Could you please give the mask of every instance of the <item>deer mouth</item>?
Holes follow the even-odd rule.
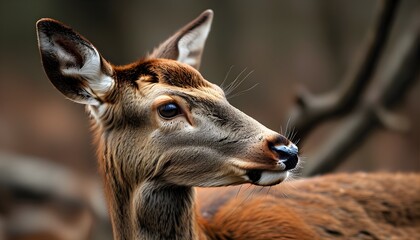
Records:
[[[282,182],[287,178],[289,174],[288,171],[276,171],[262,170],[254,169],[252,170],[248,170],[246,171],[246,175],[251,183],[255,185],[266,186],[270,186],[278,184]]]
[[[286,180],[289,175],[289,171],[294,169],[297,165],[299,161],[299,158],[297,154],[292,154],[290,155],[284,155],[280,157],[265,159],[263,162],[261,159],[258,161],[254,160],[254,161],[243,159],[236,158],[230,159],[231,163],[235,168],[240,170],[240,173],[245,181],[252,184],[262,186],[270,186],[278,184]]]

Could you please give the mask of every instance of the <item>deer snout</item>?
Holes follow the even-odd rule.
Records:
[[[275,153],[278,157],[280,159],[280,163],[284,164],[285,166],[285,171],[295,168],[298,162],[298,147],[290,141],[288,140],[284,137],[280,135],[269,140],[267,142],[269,149]]]

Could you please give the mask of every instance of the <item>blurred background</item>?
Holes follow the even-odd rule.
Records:
[[[245,69],[240,79],[253,70],[237,91],[245,90],[258,83],[254,89],[228,100],[235,106],[270,128],[279,131],[286,128],[288,116],[295,103],[297,89],[302,85],[315,95],[331,91],[340,83],[354,61],[374,19],[378,1],[357,1],[333,0],[308,1],[300,0],[276,0],[256,1],[246,0],[212,1],[181,0],[177,1],[150,0],[146,1],[75,0],[71,1],[40,0],[36,1],[12,1],[0,0],[0,218],[0,238],[11,239],[83,239],[88,238],[105,239],[108,234],[95,232],[95,226],[106,225],[106,211],[101,199],[101,190],[88,122],[83,106],[68,101],[52,86],[43,71],[38,52],[35,28],[36,21],[43,17],[50,17],[68,24],[92,42],[106,59],[117,65],[130,63],[145,55],[179,28],[210,7],[215,13],[213,25],[207,42],[200,71],[205,78],[214,83],[231,82]],[[410,127],[400,132],[377,128],[349,155],[336,171],[420,171],[420,86],[418,77],[393,110],[408,121]],[[390,38],[386,45],[373,81],[369,85],[369,94],[374,94],[381,79],[381,74],[389,63],[390,54],[415,15],[419,15],[420,2],[416,0],[405,0],[400,2],[392,28]],[[300,146],[307,162],[311,162],[311,157],[330,135],[339,131],[344,118],[337,118],[323,123],[311,132]],[[48,232],[49,226],[43,226],[42,221],[59,221],[53,233]],[[78,235],[68,229],[77,229]],[[28,222],[25,226],[22,219]]]

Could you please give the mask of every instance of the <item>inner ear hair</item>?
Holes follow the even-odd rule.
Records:
[[[205,43],[210,30],[213,17],[213,10],[205,10],[202,14],[185,26],[178,31],[164,42],[149,55],[149,58],[164,58],[176,60],[188,64],[198,70],[201,62],[201,57],[204,50]]]
[[[112,77],[112,66],[104,59],[93,45],[89,41],[69,27],[55,20],[46,18],[38,21],[37,24],[38,42],[44,69],[53,85],[68,98],[76,102],[84,104],[97,105],[101,103],[100,98],[106,95],[114,85],[114,80]]]

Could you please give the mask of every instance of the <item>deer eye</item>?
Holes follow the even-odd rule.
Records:
[[[171,119],[181,114],[181,110],[180,108],[177,104],[173,103],[168,103],[158,107],[158,112],[161,117],[165,119]]]

